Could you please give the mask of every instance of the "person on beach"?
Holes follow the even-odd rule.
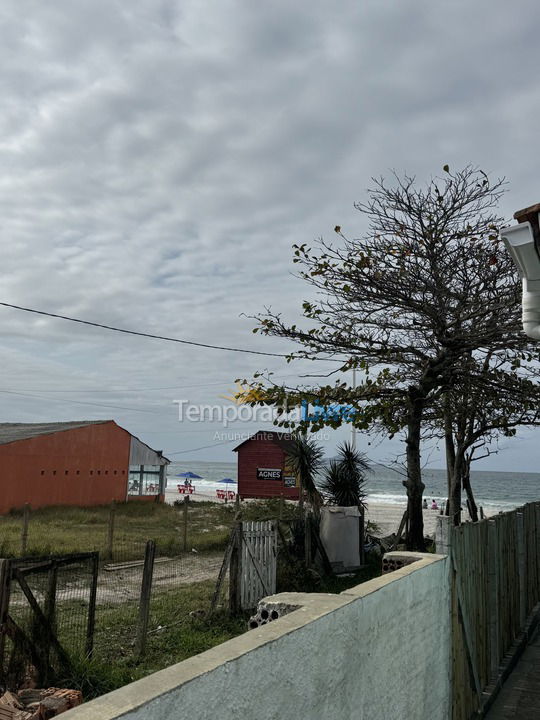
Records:
[[[438,506],[435,500],[436,499],[432,499],[431,509],[434,510],[438,510]]]
[[[428,506],[427,501],[425,498],[423,501],[423,509],[428,509]]]

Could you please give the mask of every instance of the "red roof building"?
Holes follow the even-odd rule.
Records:
[[[247,498],[269,498],[282,496],[287,499],[299,500],[299,484],[287,461],[287,454],[292,444],[292,434],[273,431],[259,431],[233,449],[238,453],[238,493],[242,499]]]

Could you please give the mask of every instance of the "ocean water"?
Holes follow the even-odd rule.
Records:
[[[526,473],[482,471],[471,471],[471,483],[477,504],[489,512],[506,511],[532,501],[540,500],[540,473]],[[202,479],[192,481],[195,487],[212,492],[217,488],[236,491],[237,468],[235,463],[213,463],[197,461],[186,463],[172,463],[168,468],[168,489],[174,488],[177,483],[183,482],[183,478],[173,477],[178,473],[190,471],[200,475]],[[406,502],[405,489],[402,484],[404,477],[402,473],[382,465],[374,464],[367,478],[366,486],[369,502],[395,504],[400,505]],[[434,499],[440,504],[446,500],[446,470],[423,470],[423,478],[426,488],[423,495],[429,500]],[[218,482],[224,478],[231,478],[236,482],[230,485]]]

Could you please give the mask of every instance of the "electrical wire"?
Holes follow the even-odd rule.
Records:
[[[163,415],[164,414],[160,411],[146,409],[108,404],[96,403],[88,401],[81,401],[65,398],[51,399],[53,398],[7,390],[0,389],[0,394],[5,394],[12,395],[34,399],[44,400],[48,402],[68,403],[87,406],[92,406],[102,408],[116,409],[153,414]]]
[[[30,388],[21,388],[21,392],[40,393],[79,393],[83,394],[87,393],[102,394],[115,394],[145,392],[151,392],[167,390],[179,390],[204,388],[218,386],[222,387],[227,383],[231,382],[230,378],[217,382],[192,384],[194,385],[165,386],[146,388],[117,388],[119,389],[86,388],[72,389],[74,388],[62,389]],[[275,375],[273,379],[279,379],[295,377],[304,377],[293,372],[293,374]]]
[[[216,345],[194,341],[187,340],[126,329],[86,320],[49,312],[38,310],[4,302],[0,302],[0,306],[40,315],[68,321],[130,335],[166,341],[186,345],[204,348],[264,356],[284,358],[290,357],[288,354],[276,353],[240,348]],[[323,360],[323,358],[311,358],[314,359]],[[340,362],[338,359],[333,361]]]
[[[22,389],[26,392],[53,393],[76,393],[113,394],[131,393],[142,392],[151,392],[167,390],[178,390],[200,388],[204,388],[214,386],[221,386],[230,381],[230,379],[219,382],[205,383],[192,385],[178,386],[167,386],[147,388],[136,388],[102,389],[98,388],[60,389],[28,388]]]
[[[120,333],[197,347],[262,356],[283,358],[290,359],[290,355],[279,353],[274,353],[234,347],[216,345],[131,330],[126,329],[95,322],[26,307],[0,301],[0,306],[25,312],[67,321]],[[129,407],[72,400],[61,398],[58,402],[69,402],[73,404],[88,405],[155,414],[160,414],[159,412]],[[171,452],[167,454],[172,455],[185,454],[222,445],[229,444],[237,440],[235,439],[180,451]],[[0,393],[13,395],[35,399],[50,400],[49,398],[7,390],[0,390]],[[335,358],[324,358],[315,357],[306,359],[334,362],[344,362]],[[154,388],[157,389],[179,389],[181,388]]]
[[[217,446],[229,444],[233,442],[239,442],[240,438],[229,439],[229,440],[217,443],[214,443],[207,445],[180,451],[168,451],[163,453],[166,457],[170,455],[177,455],[184,454],[201,450],[215,447]]]

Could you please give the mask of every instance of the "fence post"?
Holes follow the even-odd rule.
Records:
[[[187,540],[188,518],[189,496],[190,495],[186,495],[184,499],[183,508],[183,550],[187,552]]]
[[[497,670],[500,662],[499,643],[499,624],[500,620],[499,603],[499,576],[498,569],[500,558],[498,557],[497,524],[496,520],[488,520],[488,605],[489,627],[490,663],[491,673],[494,674]]]
[[[535,547],[530,549],[535,561],[535,566],[537,582],[536,590],[538,591],[535,603],[540,599],[540,503],[534,503],[535,533]]]
[[[110,504],[109,521],[108,526],[107,549],[107,557],[111,562],[113,558],[114,529],[115,523],[116,504],[114,500]]]
[[[21,537],[21,555],[25,555],[27,550],[28,533],[30,514],[30,505],[27,503],[25,503],[23,511],[23,515]]]
[[[523,513],[519,512],[516,515],[517,546],[519,581],[519,590],[520,630],[524,630],[527,614],[526,607],[527,603],[526,598],[526,589],[527,587],[525,574],[526,572],[525,557],[524,518]]]
[[[311,567],[312,563],[312,537],[311,514],[307,511],[304,517],[304,539],[305,561],[306,568]]]
[[[5,648],[6,626],[6,620],[9,612],[10,596],[11,570],[11,563],[9,559],[0,559],[0,681],[5,685],[4,652]]]
[[[451,545],[451,535],[452,529],[450,519],[448,516],[442,515],[437,515],[436,520],[435,541],[437,554],[450,555]]]
[[[360,513],[359,518],[359,564],[363,566],[365,562],[364,543],[365,528],[365,524],[364,507],[360,505],[359,509]]]
[[[139,608],[139,623],[135,651],[135,655],[136,661],[139,661],[145,653],[148,625],[154,564],[155,554],[155,541],[149,540],[146,544],[145,556],[141,588]]]
[[[95,619],[97,592],[99,565],[99,552],[94,552],[92,560],[92,578],[90,592],[87,623],[86,636],[86,645],[85,650],[86,658],[91,659],[93,652],[93,648],[95,625]]]
[[[242,570],[241,565],[242,524],[242,522],[238,522],[236,528],[234,539],[234,544],[231,555],[229,567],[229,608],[231,613],[235,614],[241,611],[241,574]]]
[[[57,583],[58,567],[56,561],[53,560],[51,567],[48,573],[48,580],[44,606],[44,613],[47,620],[47,624],[49,631],[46,636],[44,650],[45,664],[45,674],[44,681],[47,685],[49,681],[50,664],[51,632],[55,632],[56,597],[57,591]]]

